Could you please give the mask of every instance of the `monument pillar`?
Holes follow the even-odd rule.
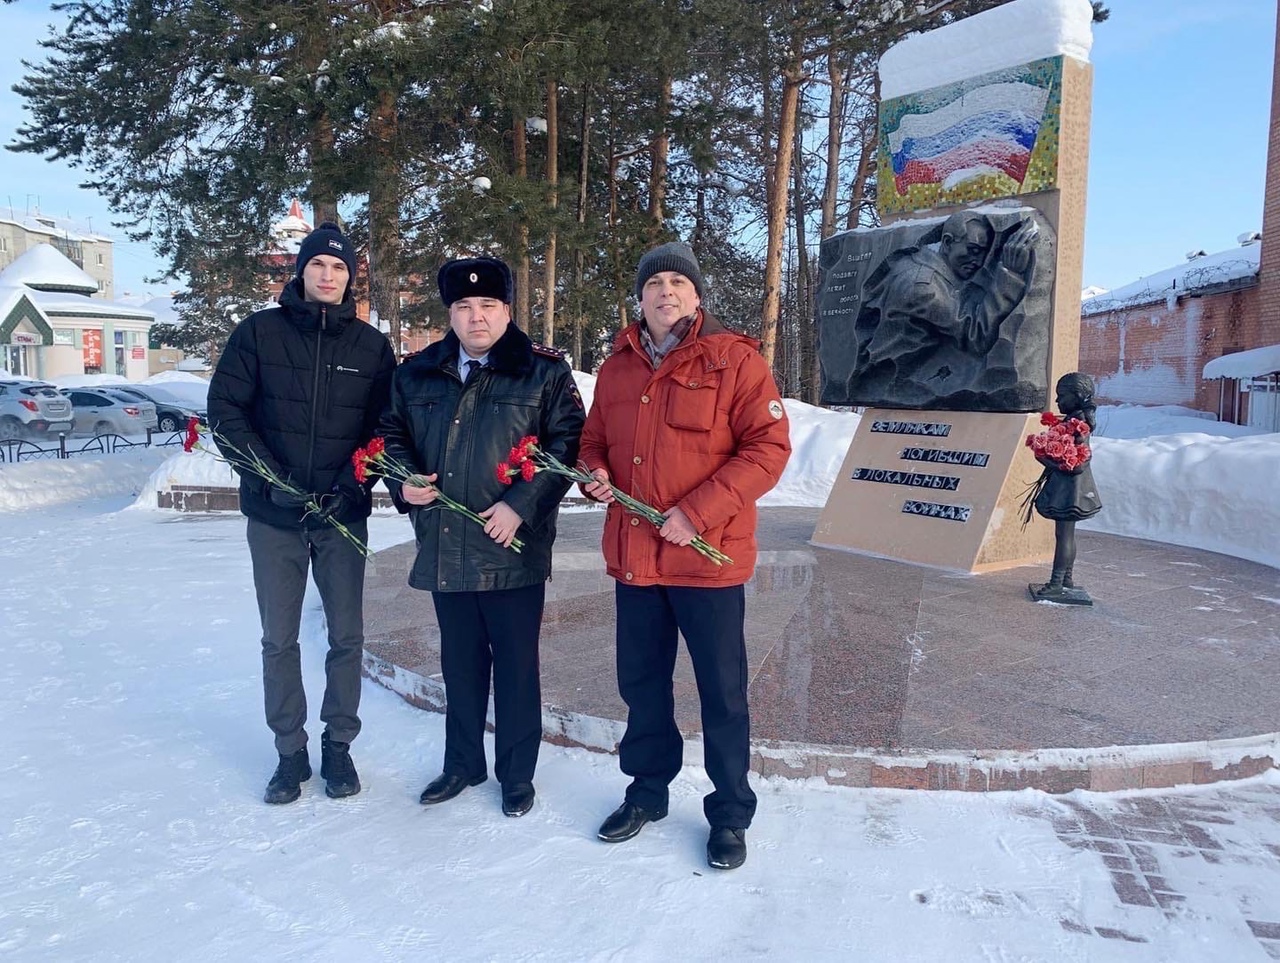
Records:
[[[865,412],[812,538],[812,543],[972,573],[1046,561],[1053,553],[1053,526],[1037,517],[1024,528],[1019,500],[1042,470],[1024,444],[1051,405],[1056,379],[1077,367],[1091,88],[1091,4],[1086,0],[1018,0],[897,44],[882,59],[876,199],[883,226],[837,234],[823,242],[817,308],[823,403],[866,407]]]

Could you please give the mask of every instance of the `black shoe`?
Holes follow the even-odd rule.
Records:
[[[357,794],[362,790],[359,778],[349,752],[349,743],[332,741],[327,730],[322,735],[322,754],[321,775],[326,781],[325,793],[331,798],[342,798]]]
[[[600,840],[613,843],[629,840],[638,834],[646,823],[660,820],[665,814],[655,814],[629,801],[625,801],[602,824],[597,835]]]
[[[747,851],[744,829],[725,827],[713,827],[710,832],[707,847],[707,859],[709,867],[725,870],[737,868],[745,862]]]
[[[310,778],[312,774],[307,749],[304,747],[289,755],[281,755],[276,769],[267,787],[263,800],[269,804],[286,804],[297,800],[300,796],[300,784]]]
[[[533,808],[535,797],[535,789],[531,783],[514,783],[508,786],[504,786],[502,790],[502,812],[509,817],[519,817],[525,815]]]
[[[420,803],[426,805],[436,804],[452,799],[468,787],[478,785],[486,781],[487,775],[482,775],[471,778],[462,775],[445,772],[430,783],[423,791],[420,796]]]

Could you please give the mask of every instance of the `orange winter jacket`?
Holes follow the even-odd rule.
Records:
[[[651,524],[625,512],[617,502],[609,505],[602,543],[608,574],[626,584],[719,587],[743,584],[751,578],[756,564],[757,500],[777,484],[790,454],[789,425],[777,386],[755,340],[727,329],[701,308],[690,332],[654,370],[641,342],[638,323],[620,332],[612,354],[601,368],[581,441],[580,459],[589,469],[606,468],[613,485],[662,511],[679,505],[703,538],[734,560],[720,567],[692,548],[665,542]]]

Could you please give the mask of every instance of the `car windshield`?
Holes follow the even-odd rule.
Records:
[[[33,385],[35,386],[24,387],[20,389],[20,393],[33,397],[50,398],[56,398],[61,397],[54,387],[46,385]]]

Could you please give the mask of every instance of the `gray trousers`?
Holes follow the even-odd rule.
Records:
[[[282,530],[250,518],[247,533],[262,628],[263,679],[266,720],[275,737],[276,751],[286,756],[306,746],[307,703],[302,679],[298,638],[309,564],[322,601],[328,629],[325,690],[320,716],[334,741],[350,743],[360,731],[359,709],[363,644],[363,589],[365,560],[360,551],[332,526],[321,522],[301,531]],[[347,525],[355,536],[367,543],[367,521]]]

